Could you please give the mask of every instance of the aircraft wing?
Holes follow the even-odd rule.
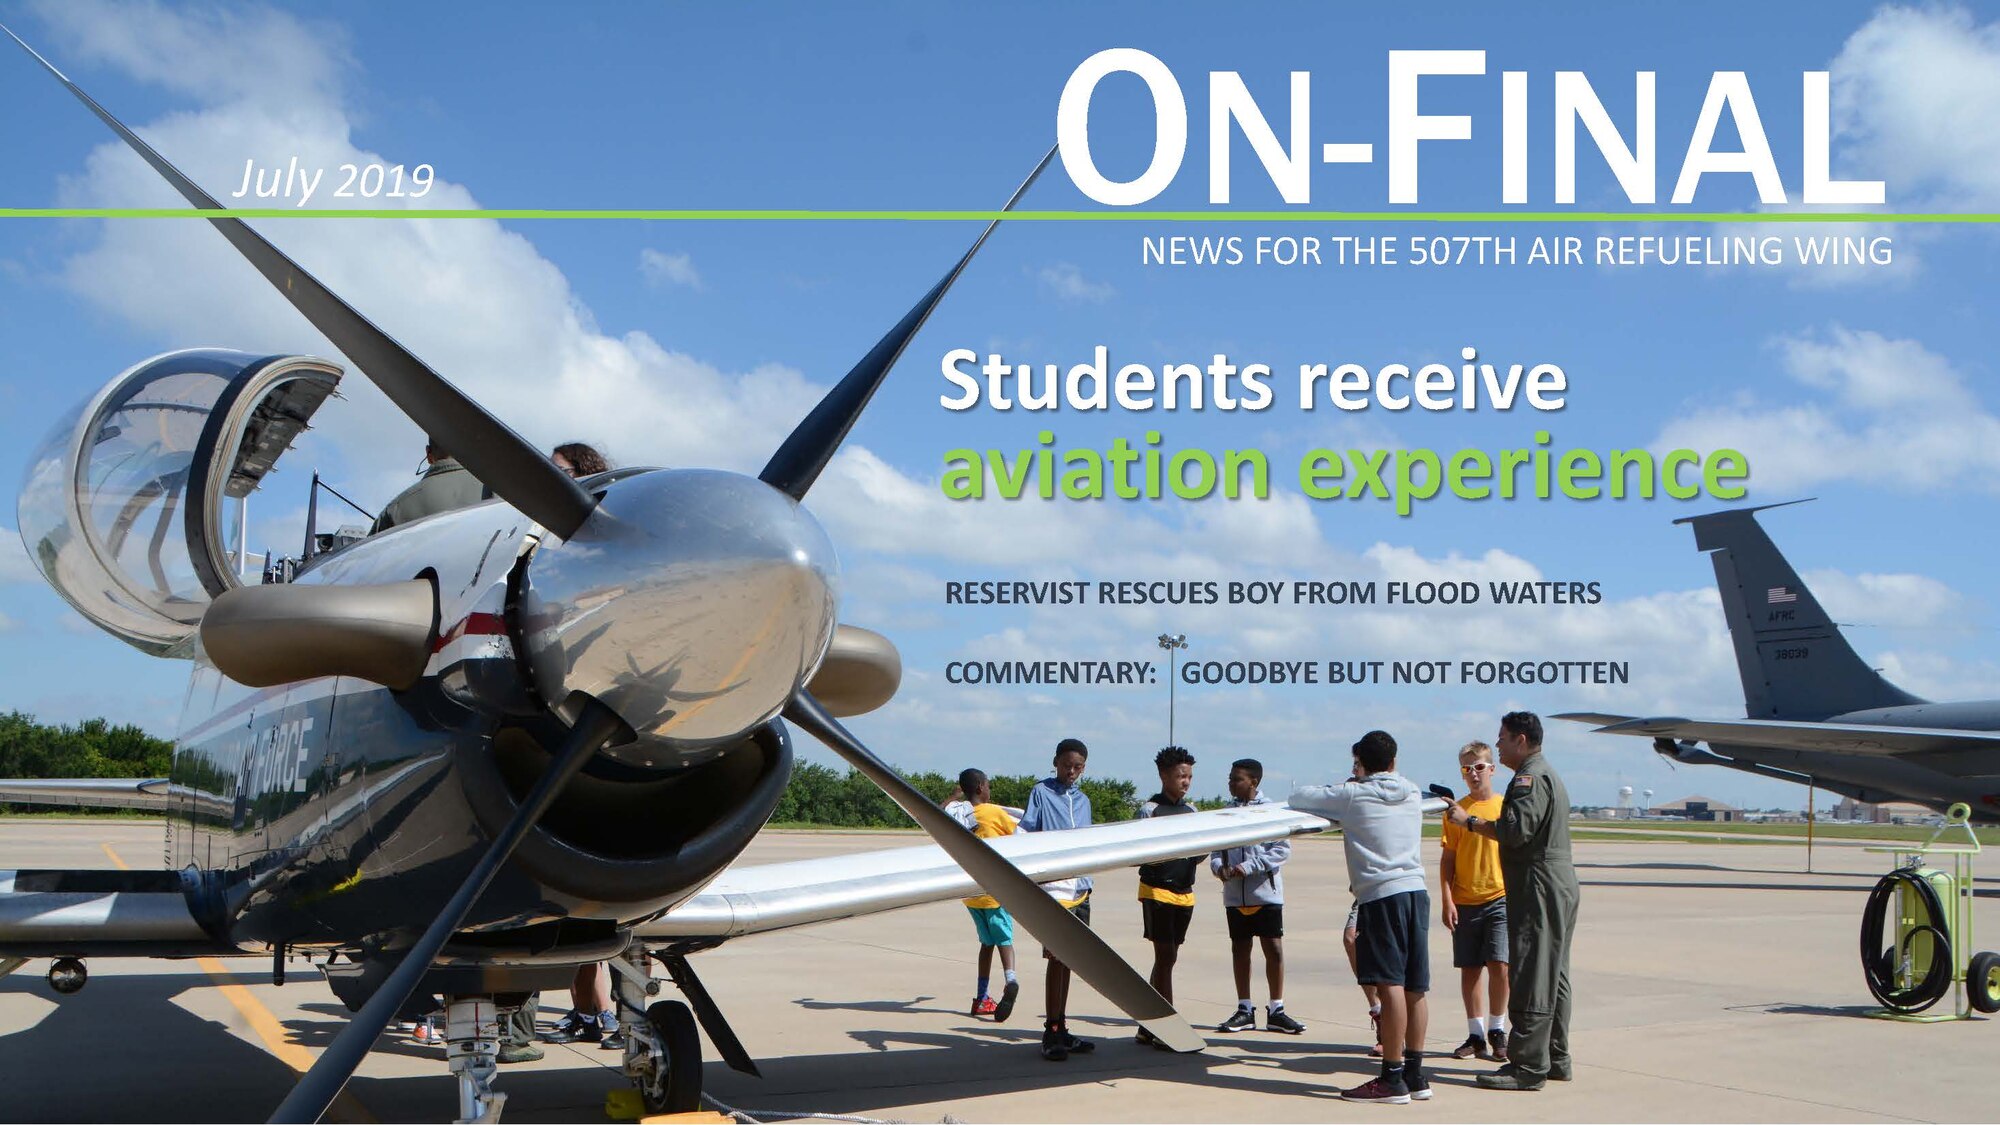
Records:
[[[636,935],[645,940],[734,937],[980,894],[979,887],[938,845],[925,845],[728,869],[698,895],[657,920],[638,927]],[[1265,804],[1092,826],[1075,830],[1014,834],[987,842],[1037,881],[1047,881],[1327,830],[1330,820],[1278,804]]]
[[[30,804],[116,808],[163,812],[169,811],[169,784],[166,778],[84,778],[80,779],[0,779],[0,804]]]
[[[1781,749],[1877,756],[1894,756],[2000,748],[2000,732],[1945,728],[1902,727],[1844,723],[1743,719],[1691,719],[1680,717],[1629,717],[1588,713],[1566,713],[1552,717],[1597,725],[1595,732]]]

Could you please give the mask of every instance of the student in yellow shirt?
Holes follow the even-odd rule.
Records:
[[[1460,969],[1462,995],[1468,1022],[1468,1037],[1453,1053],[1455,1057],[1507,1060],[1508,961],[1509,957],[1505,894],[1497,842],[1454,825],[1447,819],[1442,828],[1441,894],[1443,925],[1452,933],[1454,965]],[[1461,772],[1470,789],[1456,804],[1468,814],[1490,821],[1498,818],[1504,799],[1493,791],[1494,759],[1490,745],[1474,740],[1460,750]],[[1488,976],[1485,989],[1479,985],[1482,972]]]
[[[991,1015],[997,1023],[1008,1018],[1019,994],[1013,939],[1012,916],[991,896],[983,894],[961,900],[971,913],[979,943],[977,990],[969,1012],[972,1016]],[[1014,834],[1017,824],[1004,808],[990,801],[990,782],[982,770],[966,769],[959,775],[959,787],[964,799],[946,806],[977,837],[985,839]],[[996,1002],[989,994],[991,964],[997,948],[1005,977],[1002,995]]]

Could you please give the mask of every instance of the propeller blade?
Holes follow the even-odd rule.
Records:
[[[304,317],[369,377],[406,415],[493,492],[544,527],[567,540],[595,507],[593,498],[548,458],[355,310],[243,222],[226,216],[208,220]],[[0,27],[199,210],[223,210],[223,206],[165,159],[5,25]]]
[[[1066,965],[1092,987],[1176,1051],[1200,1051],[1206,1043],[1175,1010],[1105,942],[1026,875],[910,785],[848,732],[807,690],[795,695],[783,712],[785,718],[810,733],[871,780],[912,817],[969,874]]]
[[[793,430],[760,473],[759,479],[797,499],[802,499],[831,459],[902,352],[999,223],[995,217],[951,270],[866,354]],[[1058,151],[1053,146],[1000,210],[1011,211]]]
[[[307,1123],[318,1121],[423,979],[437,953],[459,925],[500,868],[570,780],[600,747],[631,732],[609,708],[587,699],[567,739],[515,813],[418,941],[408,950],[397,967],[309,1069],[271,1117],[270,1122]]]

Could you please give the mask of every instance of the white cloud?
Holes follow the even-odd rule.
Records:
[[[1837,154],[1848,153],[1852,167],[1886,181],[1891,204],[1907,207],[1978,210],[2000,206],[2000,135],[1990,125],[2000,114],[2000,23],[1979,23],[1965,7],[1883,7],[1847,41],[1831,66]]]
[[[1074,264],[1065,262],[1043,267],[1037,276],[1045,289],[1063,300],[1084,303],[1103,303],[1115,295],[1115,289],[1107,282],[1092,281],[1085,278],[1080,268]]]
[[[1736,449],[1747,455],[1754,495],[1772,497],[1826,482],[1847,480],[1919,491],[1946,486],[1993,490],[2000,479],[2000,422],[1950,362],[1916,342],[1834,325],[1823,334],[1788,337],[1778,342],[1782,371],[1804,390],[1776,401],[1747,394],[1734,404],[1706,408],[1665,425],[1653,448]]]
[[[334,24],[301,21],[285,14],[252,8],[200,7],[171,9],[155,0],[114,4],[101,0],[38,0],[32,6],[54,33],[54,43],[73,78],[76,62],[108,64],[140,80],[162,86],[178,94],[213,101],[268,93],[278,84],[286,97],[302,95],[302,104],[335,97],[354,67],[345,30]],[[282,83],[272,83],[272,75],[282,75]]]
[[[260,232],[393,335],[538,445],[589,440],[621,462],[753,468],[821,393],[794,370],[772,366],[728,373],[637,332],[618,336],[600,330],[561,272],[523,237],[482,219],[445,221],[260,223]],[[186,15],[152,6],[107,16],[94,4],[64,4],[44,12],[70,50],[153,78],[163,65],[133,58],[133,39],[181,44],[172,68],[176,74],[240,73],[240,60],[255,54],[258,72],[306,76],[280,84],[161,80],[203,103],[150,123],[128,122],[183,171],[221,195],[241,181],[245,153],[331,170],[343,163],[408,163],[408,154],[377,153],[357,146],[337,77],[347,67],[338,43],[280,13]],[[173,347],[222,343],[239,348],[331,352],[330,346],[204,223],[105,223],[93,243],[63,263],[61,278],[78,295]],[[421,436],[360,374],[350,371],[342,393],[290,461],[316,461],[329,452],[346,465],[342,491],[378,502],[405,484]],[[174,205],[179,199],[120,142],[111,139],[92,151],[81,174],[64,179],[60,195],[67,204],[92,206]],[[415,206],[469,208],[479,203],[468,187],[442,180]],[[329,182],[313,204],[391,204],[391,200],[327,200]]]
[[[647,282],[653,286],[680,285],[700,291],[705,286],[688,253],[668,253],[645,247],[640,253],[640,272]]]

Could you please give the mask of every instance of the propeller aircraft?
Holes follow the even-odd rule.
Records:
[[[153,356],[119,375],[58,426],[32,461],[19,504],[20,530],[40,573],[82,615],[124,643],[193,668],[169,778],[0,780],[0,800],[107,804],[154,810],[167,822],[164,870],[0,870],[0,976],[46,957],[58,992],[83,987],[89,957],[267,956],[278,980],[292,957],[313,961],[353,1015],[270,1119],[317,1121],[409,998],[420,990],[444,996],[447,1053],[463,1120],[497,1120],[498,996],[565,985],[576,966],[610,959],[628,1039],[623,1069],[653,1111],[694,1110],[700,1097],[700,1025],[728,1065],[755,1074],[756,1065],[689,964],[693,953],[753,934],[986,891],[1103,996],[1177,1051],[1204,1045],[1166,1000],[1035,882],[1324,829],[1328,820],[1274,805],[983,842],[894,772],[839,721],[887,704],[900,682],[900,659],[888,638],[839,620],[838,556],[803,501],[905,348],[998,224],[997,220],[798,424],[755,477],[699,469],[627,469],[577,481],[239,219],[209,214],[207,221],[397,407],[490,489],[495,499],[316,551],[252,584],[239,575],[223,512],[253,491],[338,385],[345,368],[323,358],[204,349]],[[816,737],[895,800],[935,843],[831,859],[732,867],[778,803],[792,768],[792,728]],[[14,40],[200,212],[223,207],[9,29]],[[686,1000],[658,1000],[657,962]],[[1054,154],[1053,149],[1006,203],[1011,210]]]

